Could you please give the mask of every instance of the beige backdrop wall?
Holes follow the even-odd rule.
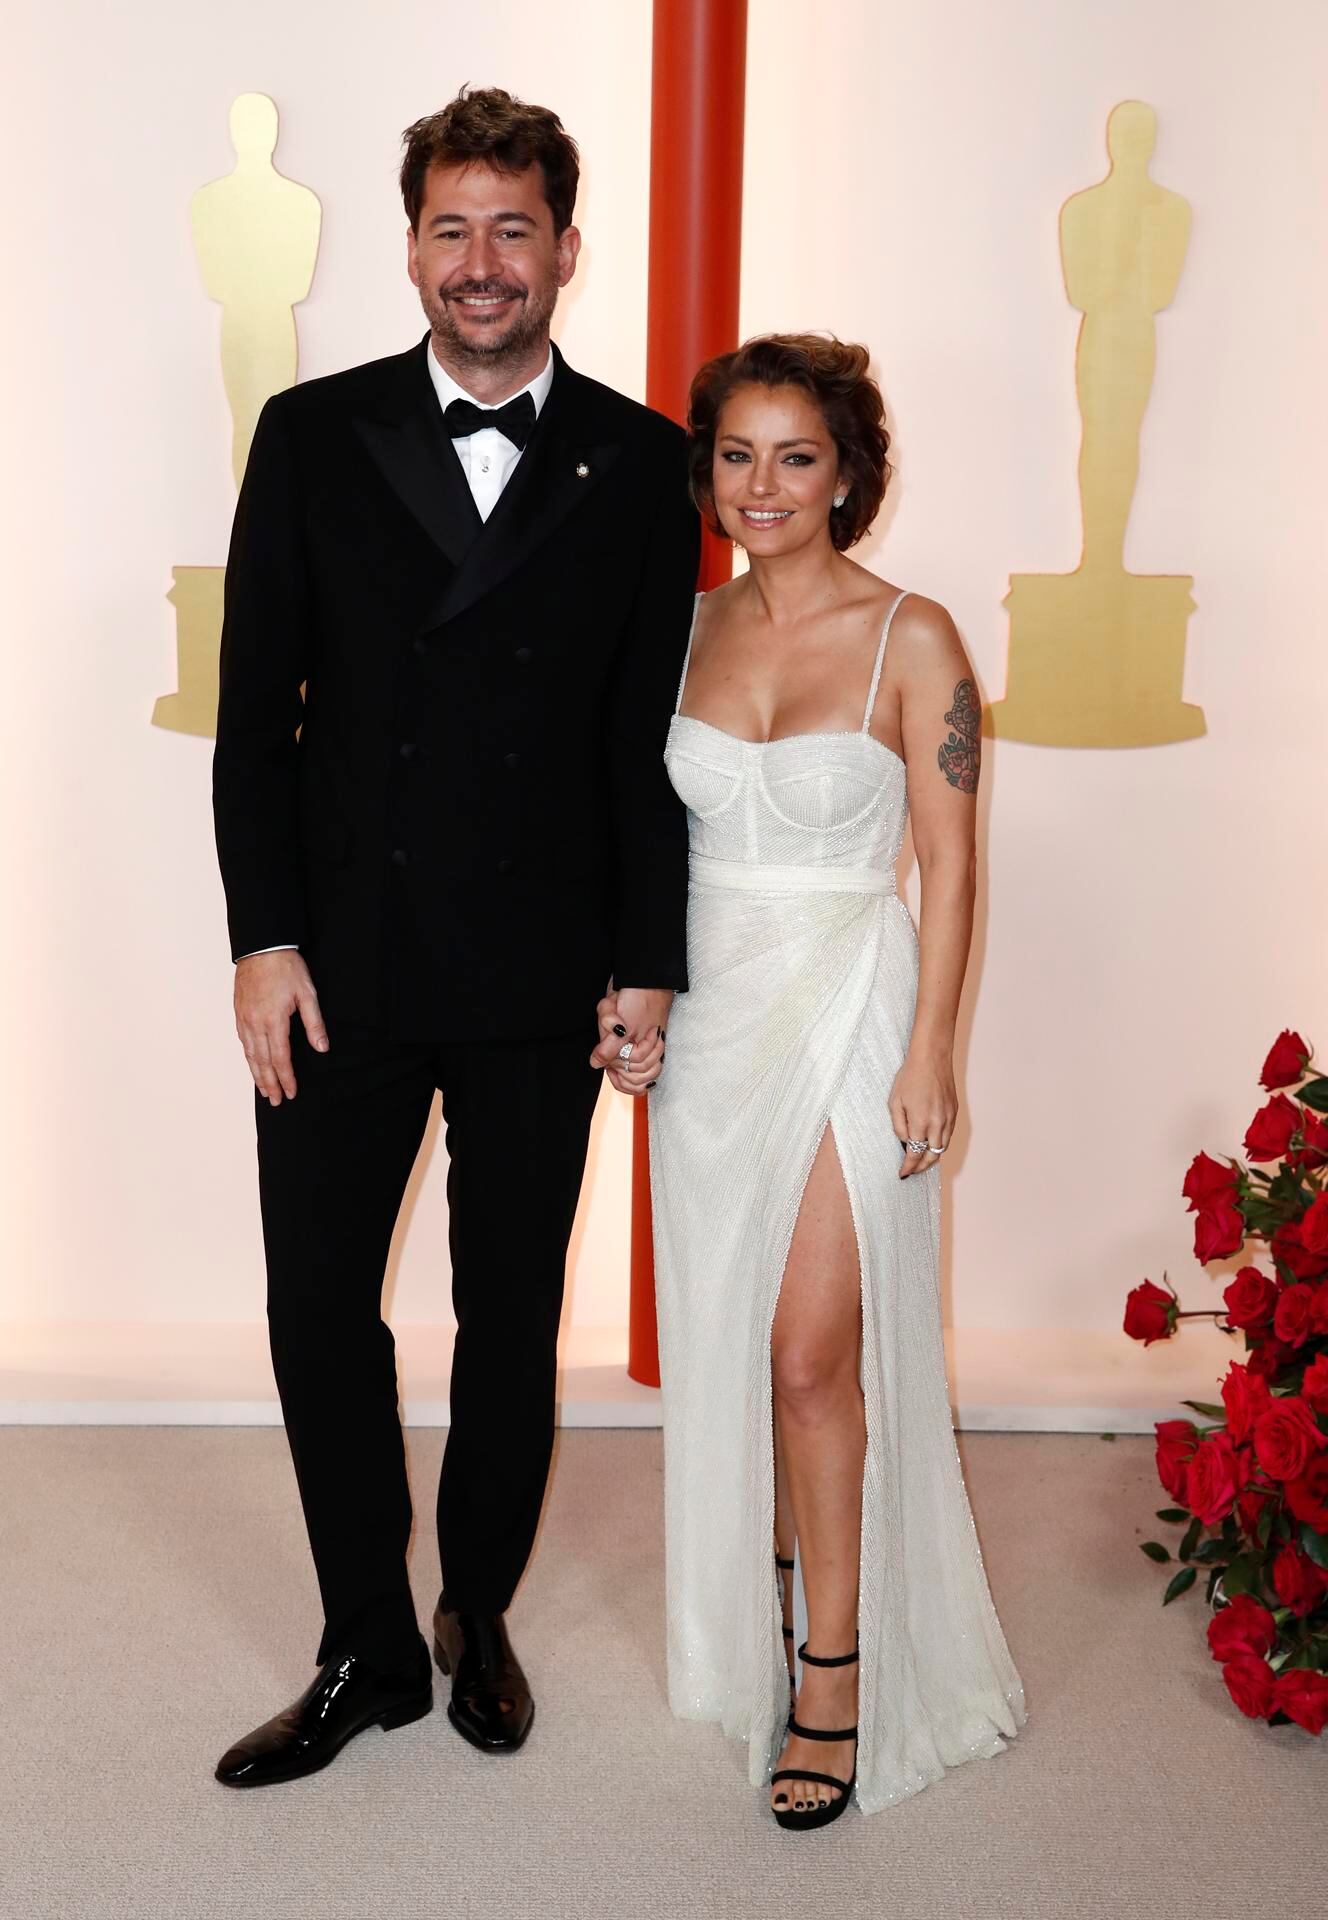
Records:
[[[867,563],[952,607],[988,699],[1003,691],[1008,573],[1069,570],[1078,558],[1073,314],[1061,284],[1055,225],[1062,200],[1103,175],[1106,113],[1121,98],[1147,99],[1160,115],[1154,176],[1192,202],[1194,231],[1177,301],[1158,321],[1158,367],[1127,558],[1133,569],[1195,575],[1186,695],[1207,711],[1206,739],[1146,752],[1076,752],[989,744],[982,805],[987,884],[962,1037],[967,1122],[949,1165],[947,1311],[961,1330],[1039,1330],[1038,1360],[1118,1325],[1124,1286],[1167,1265],[1199,1303],[1217,1294],[1192,1264],[1178,1181],[1194,1149],[1237,1147],[1265,1046],[1287,1021],[1328,1046],[1322,893],[1314,835],[1323,813],[1322,465],[1328,418],[1319,339],[1328,290],[1321,222],[1327,157],[1319,102],[1328,20],[1319,0],[1276,0],[1256,27],[1238,0],[1067,6],[1063,0],[843,0],[751,0],[743,329],[825,326],[871,343],[890,404],[899,472]],[[324,239],[312,296],[298,313],[304,379],[401,347],[419,332],[393,178],[398,130],[465,82],[498,82],[557,106],[586,151],[584,272],[562,310],[558,337],[575,363],[634,394],[643,389],[650,20],[648,0],[527,1],[456,14],[396,0],[374,14],[245,0],[212,17],[147,0],[111,16],[86,2],[51,14],[27,2],[4,86],[3,525],[2,975],[7,1032],[0,1320],[69,1324],[257,1323],[263,1300],[248,1094],[231,1031],[222,899],[211,860],[207,743],[150,729],[152,701],[174,684],[170,565],[220,562],[233,501],[217,325],[189,247],[188,196],[230,166],[226,108],[239,91],[268,91],[283,114],[278,166],[322,197]],[[584,1329],[620,1328],[625,1312],[627,1113],[606,1097],[577,1242],[570,1319]],[[446,1317],[442,1150],[433,1148],[398,1246],[394,1314],[405,1325]]]

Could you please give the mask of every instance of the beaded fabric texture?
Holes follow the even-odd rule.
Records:
[[[860,1262],[867,1437],[859,1598],[860,1680],[857,1801],[865,1813],[889,1806],[940,1778],[946,1767],[1001,1752],[1026,1718],[1022,1690],[991,1600],[953,1433],[944,1363],[939,1292],[939,1166],[903,1181],[886,1102],[912,1030],[918,974],[917,932],[893,881],[907,816],[905,764],[869,732],[890,623],[901,594],[885,619],[862,730],[746,742],[676,711],[665,755],[671,781],[688,809],[690,838],[689,987],[670,1012],[668,1066],[651,1095],[650,1139],[664,1425],[669,1697],[678,1716],[719,1721],[730,1736],[748,1741],[752,1783],[767,1781],[783,1741],[789,1694],[773,1555],[771,1325],[801,1197],[825,1129],[830,1127],[849,1196]]]

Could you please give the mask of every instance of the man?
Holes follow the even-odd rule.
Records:
[[[227,1751],[216,1772],[229,1785],[260,1785],[314,1771],[366,1725],[400,1726],[430,1710],[431,1672],[405,1571],[411,1512],[398,1415],[393,1339],[379,1312],[388,1244],[437,1089],[446,1128],[456,1341],[438,1521],[444,1588],[433,1622],[436,1661],[452,1681],[449,1717],[466,1739],[489,1752],[520,1747],[534,1707],[502,1618],[529,1556],[547,1476],[564,1266],[600,1075],[630,1048],[632,1081],[660,1060],[671,992],[685,986],[686,826],[661,760],[688,627],[700,536],[686,490],[683,434],[672,423],[570,369],[548,337],[557,294],[575,271],[577,151],[555,115],[496,90],[464,93],[407,132],[401,183],[410,224],[407,261],[431,330],[415,350],[281,393],[263,410],[239,503],[229,560],[214,787],[216,827],[236,967],[236,1022],[254,1078],[272,1355],[324,1607],[319,1674],[305,1696]],[[617,1018],[602,1043],[595,1007],[611,978]]]

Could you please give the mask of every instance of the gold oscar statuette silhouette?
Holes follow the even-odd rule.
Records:
[[[1021,574],[1011,576],[1007,694],[988,708],[985,729],[992,735],[1041,744],[1076,747],[1152,746],[1196,737],[1206,732],[1202,709],[1181,699],[1187,622],[1194,605],[1191,576],[1130,574],[1124,567],[1125,534],[1138,475],[1140,432],[1155,372],[1155,316],[1174,299],[1188,242],[1191,212],[1184,198],[1155,184],[1147,172],[1156,137],[1156,113],[1147,104],[1129,100],[1114,107],[1107,124],[1110,170],[1102,183],[1070,197],[1060,213],[1061,252],[1069,301],[1083,313],[1076,356],[1076,384],[1082,424],[1079,476],[1084,544],[1078,570],[1067,575]]]
[[[208,295],[222,306],[221,351],[224,386],[232,418],[232,472],[239,488],[259,413],[268,398],[296,382],[297,340],[293,308],[307,296],[313,278],[321,227],[321,203],[310,189],[283,178],[272,163],[279,128],[276,106],[265,94],[247,93],[233,101],[229,128],[238,163],[229,174],[198,189],[190,203],[192,238]],[[193,735],[215,734],[224,568],[177,566],[168,597],[176,611],[179,691],[156,700],[153,724]]]

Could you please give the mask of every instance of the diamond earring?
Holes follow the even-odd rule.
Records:
[[[846,494],[836,494],[833,498],[833,505],[835,509],[839,509],[844,506],[847,496]]]

